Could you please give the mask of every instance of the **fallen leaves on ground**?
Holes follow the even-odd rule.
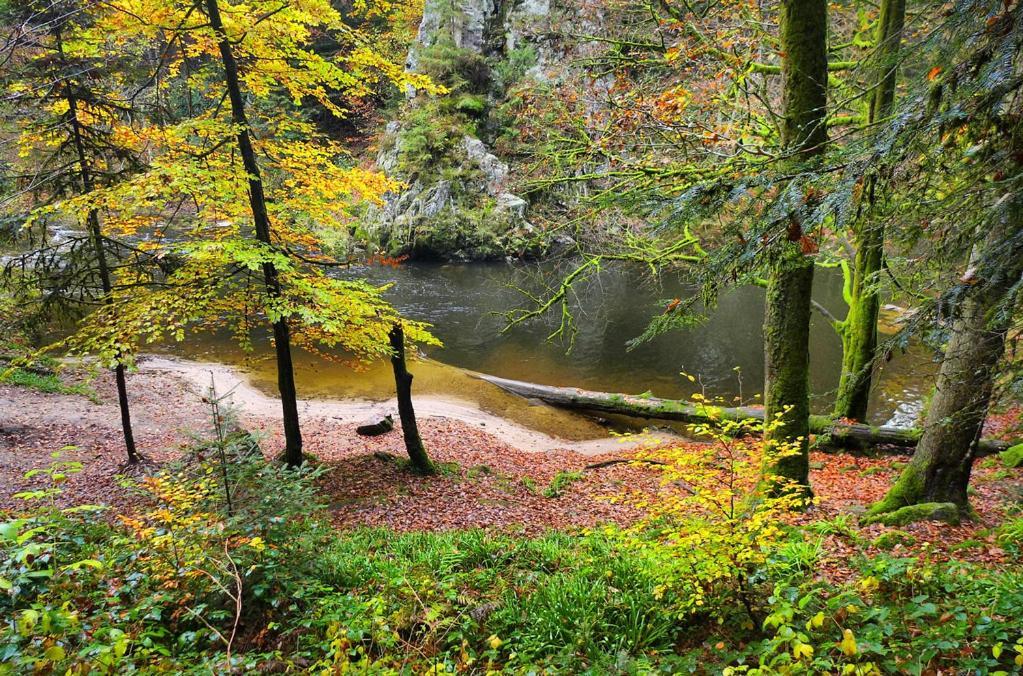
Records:
[[[355,434],[356,421],[307,416],[303,420],[304,447],[330,469],[319,483],[332,520],[341,530],[370,524],[404,531],[482,528],[532,536],[549,529],[576,529],[603,523],[630,524],[639,514],[627,501],[614,500],[627,492],[659,491],[658,471],[647,465],[616,464],[589,470],[585,466],[627,456],[627,452],[590,457],[567,449],[544,453],[524,451],[507,445],[483,430],[457,420],[430,417],[420,421],[421,434],[439,473],[419,478],[407,469],[400,427],[385,435],[366,438]],[[23,478],[26,470],[49,465],[52,452],[69,445],[60,459],[81,461],[85,468],[63,485],[62,503],[110,504],[120,511],[130,511],[134,495],[119,484],[116,474],[125,457],[113,387],[102,379],[94,382],[101,404],[76,395],[44,394],[20,388],[0,387],[0,509],[18,506],[11,494],[39,484]],[[858,552],[879,552],[878,539],[885,532],[902,531],[891,552],[940,560],[956,557],[998,565],[1009,564],[990,530],[1004,519],[1010,506],[1023,500],[1023,472],[1008,472],[993,458],[976,463],[971,499],[977,518],[956,527],[927,521],[893,529],[878,525],[862,527],[849,517],[850,532],[820,534],[823,554],[817,574],[838,581],[850,575],[846,560]],[[210,412],[184,383],[171,374],[144,373],[131,376],[132,406],[139,448],[153,464],[141,468],[147,471],[178,456],[197,430],[206,429]],[[811,481],[819,503],[798,519],[803,525],[859,514],[886,493],[907,456],[860,457],[845,453],[813,453]],[[242,426],[263,433],[268,454],[283,446],[279,420],[241,415]],[[555,498],[543,495],[556,476],[565,472],[578,473]],[[1007,428],[1009,418],[993,423]]]

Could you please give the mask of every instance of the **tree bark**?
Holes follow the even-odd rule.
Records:
[[[769,452],[787,450],[794,446],[798,453],[780,453],[781,457],[769,461],[767,473],[809,487],[809,331],[813,277],[813,262],[796,249],[785,251],[785,260],[776,263],[768,280],[764,332],[765,354],[765,421],[764,437]]]
[[[848,313],[840,332],[843,348],[842,368],[835,406],[836,417],[858,420],[866,420],[877,344],[877,326],[880,304],[878,284],[884,260],[885,227],[882,222],[870,219],[870,210],[875,201],[875,181],[869,177],[865,189],[868,210],[866,222],[861,223],[854,235],[856,255],[853,265],[851,291]],[[873,124],[890,116],[893,108],[898,70],[898,58],[903,34],[905,11],[905,0],[883,0],[878,21],[876,55],[878,61],[875,88],[869,104],[868,123]]]
[[[253,217],[256,239],[268,247],[272,247],[271,231],[259,166],[252,146],[247,119],[239,82],[238,66],[222,21],[217,0],[205,0],[210,25],[218,37],[218,48],[221,55],[232,113],[232,120],[238,126],[237,145],[248,179],[250,205]],[[283,316],[272,324],[278,377],[278,387],[281,398],[285,439],[284,459],[289,466],[296,467],[303,463],[302,441],[297,406],[297,396],[290,342],[290,333],[287,318]],[[282,296],[278,272],[272,262],[262,264],[265,288],[271,301]]]
[[[795,482],[809,490],[808,418],[809,414],[809,329],[814,262],[802,250],[802,227],[793,216],[788,235],[770,265],[764,330],[765,348],[765,404],[766,408],[765,443],[768,451],[795,446],[797,453],[771,461],[765,467],[765,475]],[[782,141],[792,156],[791,161],[795,167],[822,152],[827,141],[826,119],[828,63],[827,58],[827,0],[782,0],[780,18],[781,48],[783,53],[784,109]]]
[[[83,194],[92,193],[94,186],[90,163],[86,151],[78,111],[78,100],[69,82],[65,82],[65,96],[68,106],[68,115],[71,126],[74,146],[76,151]],[[121,352],[115,355],[116,365],[114,369],[123,436],[129,465],[140,461],[134,438],[126,385],[125,368],[121,361]],[[87,221],[90,238],[96,259],[105,304],[112,304],[112,281],[103,244],[102,230],[98,213],[94,208],[88,212]],[[64,52],[59,31],[56,37],[59,52],[63,61]]]
[[[539,400],[554,406],[576,411],[607,413],[635,417],[698,424],[704,424],[719,420],[723,421],[764,420],[764,409],[751,407],[722,407],[689,404],[683,401],[651,397],[583,390],[577,388],[548,386],[480,374],[479,378],[518,396]],[[911,452],[921,438],[921,429],[838,423],[825,416],[809,416],[809,432],[818,435],[827,435],[826,446],[856,449],[880,445],[890,446]],[[1007,449],[1011,444],[1005,441],[982,439],[978,446],[978,455],[993,455]]]
[[[961,513],[968,511],[967,489],[974,458],[980,455],[979,439],[988,410],[998,363],[1003,353],[1006,334],[1011,323],[1011,313],[1003,307],[1007,295],[1023,276],[1023,201],[1018,201],[999,221],[984,240],[979,256],[974,256],[970,266],[986,259],[985,269],[976,271],[975,283],[967,291],[953,324],[920,442],[911,461],[884,499],[871,508],[870,515],[875,516],[926,503],[951,503],[959,507]]]
[[[392,328],[389,334],[392,353],[391,360],[395,378],[397,403],[404,441],[413,469],[417,473],[425,475],[434,473],[434,469],[425,449],[419,432],[411,396],[411,390],[413,375],[408,372],[405,357],[405,342],[403,329],[399,320]]]

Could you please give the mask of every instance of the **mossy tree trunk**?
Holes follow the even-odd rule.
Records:
[[[771,462],[764,472],[808,487],[809,464],[808,451],[809,423],[809,330],[814,261],[804,253],[802,226],[793,214],[786,238],[773,254],[768,277],[764,333],[765,347],[765,439],[768,449],[795,446],[795,453]],[[827,0],[784,0],[781,4],[780,27],[783,58],[784,104],[783,142],[792,156],[793,165],[802,164],[823,151],[827,140],[825,121],[827,97]]]
[[[205,0],[206,13],[211,27],[216,32],[232,113],[232,120],[238,129],[236,138],[238,150],[248,177],[249,198],[254,224],[256,239],[267,247],[272,247],[271,229],[260,171],[251,141],[243,97],[241,92],[238,67],[229,39],[225,31],[217,0]],[[278,378],[278,387],[281,398],[285,439],[284,460],[290,467],[297,467],[303,463],[303,454],[290,342],[290,332],[287,317],[282,317],[272,323]],[[268,295],[272,300],[281,297],[281,287],[277,269],[271,262],[263,263],[264,283]]]
[[[414,471],[419,474],[427,475],[435,473],[426,451],[419,432],[411,396],[411,390],[413,375],[408,372],[405,357],[405,341],[403,329],[400,322],[394,324],[389,334],[390,344],[392,352],[391,360],[396,384],[396,395],[404,442]]]
[[[841,326],[840,332],[843,348],[842,370],[835,405],[835,416],[861,421],[866,419],[877,345],[877,325],[880,303],[878,284],[884,261],[885,228],[882,222],[870,218],[870,208],[875,202],[875,183],[869,179],[865,189],[867,203],[867,215],[854,234],[855,258],[853,262],[848,314]],[[869,123],[874,124],[888,117],[893,108],[898,70],[898,60],[904,26],[905,0],[883,0],[877,27],[876,67],[875,88],[870,101]]]
[[[983,424],[987,413],[997,366],[1003,353],[1006,334],[1011,322],[1011,298],[1006,297],[1023,275],[1023,200],[1018,199],[1013,207],[1002,213],[970,264],[979,266],[972,286],[968,289],[955,318],[920,441],[911,461],[884,499],[872,507],[869,514],[874,517],[914,508],[909,506],[935,503],[937,507],[953,503],[964,514],[968,505],[967,488]]]

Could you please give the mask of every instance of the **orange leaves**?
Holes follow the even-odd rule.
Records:
[[[660,94],[653,102],[653,106],[655,114],[658,118],[667,122],[679,120],[688,108],[692,99],[690,94],[686,89],[681,86],[676,86]]]
[[[927,74],[927,78],[929,81],[933,81],[937,79],[943,71],[943,68],[940,66],[935,66],[929,70]]]
[[[801,253],[805,255],[811,255],[819,252],[819,243],[814,239],[806,235],[804,235],[799,238],[799,242]]]
[[[372,254],[367,258],[366,263],[369,265],[376,265],[394,268],[398,268],[401,265],[409,258],[408,255],[404,255],[396,257],[391,257],[381,254]]]

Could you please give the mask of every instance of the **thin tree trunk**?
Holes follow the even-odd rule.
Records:
[[[962,515],[968,511],[967,488],[983,424],[987,414],[997,366],[1003,354],[1006,334],[1011,322],[1011,314],[1004,306],[1006,296],[1023,276],[1023,202],[1017,202],[1000,220],[982,244],[983,249],[974,261],[987,259],[986,269],[977,272],[975,285],[968,290],[953,325],[920,441],[912,460],[883,500],[871,507],[870,516],[886,514],[914,505],[953,503]]]
[[[114,370],[123,437],[129,464],[136,464],[140,460],[136,447],[131,420],[124,365],[121,362],[121,352],[114,355],[117,362]],[[85,149],[77,107],[77,99],[69,84],[65,84],[68,88],[65,95],[80,172],[83,194],[92,193],[94,186],[90,166]],[[87,219],[90,237],[97,263],[101,285],[104,295],[104,303],[112,304],[112,282],[103,244],[102,231],[98,212],[94,209],[90,209]],[[63,50],[59,32],[56,37],[59,51],[63,59]]]
[[[769,270],[764,332],[765,346],[765,442],[769,452],[794,447],[795,453],[769,461],[764,473],[797,483],[808,490],[809,464],[808,444],[809,430],[809,329],[813,275],[813,260],[803,253],[801,224],[793,221],[781,251],[775,254]],[[783,143],[794,156],[792,162],[797,165],[822,152],[827,141],[825,120],[827,97],[827,0],[784,0],[781,4],[781,41],[783,54],[784,106]]]
[[[835,407],[835,416],[855,420],[866,420],[877,344],[877,324],[880,305],[878,283],[884,261],[883,250],[885,238],[885,228],[883,222],[870,220],[870,208],[874,203],[875,180],[870,178],[866,187],[868,207],[866,222],[862,223],[855,234],[856,255],[853,266],[851,291],[848,314],[842,325],[843,362]],[[904,27],[905,0],[883,0],[877,28],[877,67],[876,87],[870,100],[869,123],[873,124],[888,117],[893,109],[898,71],[898,59]]]
[[[405,356],[405,342],[403,329],[399,320],[392,328],[389,334],[392,353],[391,360],[395,378],[398,409],[404,441],[413,469],[420,474],[432,474],[434,469],[425,449],[419,432],[411,397],[411,390],[413,375],[407,371]]]
[[[272,247],[270,224],[260,172],[251,141],[244,103],[239,82],[238,67],[222,22],[217,0],[205,0],[210,25],[217,35],[232,112],[233,122],[238,126],[237,145],[248,177],[250,206],[252,212],[257,240],[268,247]],[[272,323],[278,375],[278,387],[282,403],[285,438],[284,459],[289,466],[298,467],[303,461],[302,442],[297,405],[297,398],[290,342],[290,330],[285,316]],[[262,265],[265,287],[271,301],[282,296],[278,272],[272,263],[268,262]]]

